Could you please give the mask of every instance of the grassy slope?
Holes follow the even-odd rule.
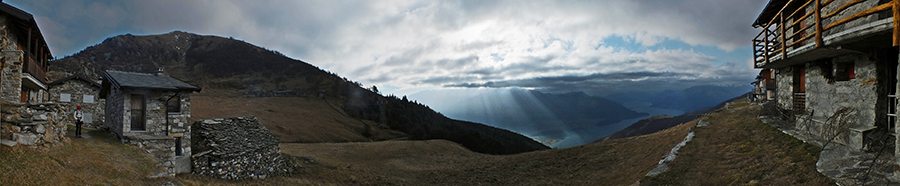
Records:
[[[529,185],[540,184],[563,185],[623,185],[633,183],[654,167],[658,160],[686,135],[691,125],[682,125],[659,133],[625,139],[610,140],[578,147],[566,149],[537,151],[512,155],[490,155],[475,153],[453,142],[442,140],[414,141],[389,141],[365,143],[321,143],[317,144],[285,143],[281,145],[282,151],[292,155],[304,157],[313,161],[301,161],[302,171],[292,176],[256,181],[230,181],[184,175],[179,180],[188,185],[242,185],[246,184],[259,185],[306,184],[365,185]]]
[[[406,136],[401,132],[379,128],[375,122],[368,120],[359,120],[346,116],[337,104],[343,101],[331,101],[327,103],[319,99],[308,99],[300,97],[240,97],[239,93],[219,90],[206,90],[191,97],[193,104],[191,110],[193,120],[247,116],[257,116],[265,127],[279,137],[282,142],[318,143],[327,142],[360,142],[364,141],[393,139]],[[372,135],[371,139],[364,136],[367,126]]]
[[[647,178],[641,181],[641,185],[793,185],[834,185],[833,181],[818,173],[815,169],[819,148],[796,139],[787,135],[768,125],[761,122],[755,118],[761,107],[756,106],[750,106],[745,102],[733,104],[744,109],[732,109],[712,114],[706,118],[713,125],[696,129],[694,139],[680,150],[677,159],[669,165],[671,169],[657,177]]]
[[[146,176],[153,174],[156,169],[150,155],[134,146],[125,145],[110,135],[104,132],[91,132],[92,138],[72,138],[71,142],[48,148],[40,148],[34,149],[20,145],[12,148],[3,145],[0,154],[0,179],[0,185],[87,185],[91,184],[110,185],[160,185],[166,180],[152,179],[147,179]]]

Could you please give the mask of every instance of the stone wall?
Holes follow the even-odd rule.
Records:
[[[104,117],[104,123],[105,127],[115,134],[121,139],[125,130],[124,127],[125,119],[126,119],[124,102],[125,102],[124,96],[119,90],[115,89],[111,89],[105,99]]]
[[[57,104],[35,104],[13,103],[4,103],[0,112],[0,118],[2,118],[2,122],[0,122],[0,139],[3,145],[11,146],[20,145],[43,147],[48,147],[53,144],[68,140],[66,136],[66,125],[74,123],[69,114],[65,112],[63,107]]]
[[[85,128],[100,128],[104,120],[105,100],[99,98],[99,94],[100,88],[82,80],[78,79],[71,79],[58,84],[51,85],[49,89],[49,100],[58,103],[63,106],[64,106],[67,112],[74,112],[78,106],[81,106],[85,114],[91,114],[91,122],[85,122]],[[69,94],[71,100],[65,102],[60,99],[60,94]],[[85,101],[85,95],[93,96],[92,100]]]
[[[12,102],[21,102],[21,76],[24,59],[23,60],[24,52],[18,48],[23,48],[25,47],[20,47],[17,38],[10,29],[11,27],[16,26],[11,24],[6,15],[0,15],[0,46],[2,61],[0,61],[0,66],[2,66],[2,71],[0,71],[0,96],[0,100]]]
[[[207,120],[194,123],[194,138],[193,145],[198,152],[193,157],[193,173],[208,176],[226,179],[256,179],[289,174],[294,170],[288,155],[281,154],[278,145],[278,138],[259,123],[256,117],[238,117],[234,118]]]
[[[181,112],[166,112],[166,101],[176,92],[166,91],[132,90],[128,89],[125,90],[111,90],[107,98],[106,110],[107,120],[106,125],[120,136],[127,136],[133,134],[156,135],[166,135],[166,133],[182,133],[190,130],[189,125],[189,120],[191,116],[190,109],[190,92],[182,92],[178,94],[181,102]],[[132,95],[142,95],[145,106],[144,108],[145,130],[141,131],[131,131],[131,121]],[[165,119],[168,113],[168,123]]]
[[[783,109],[792,110],[792,105],[793,97],[792,99],[793,89],[793,74],[791,70],[792,67],[783,67],[785,68],[776,69],[775,82],[776,80],[776,97],[777,105]]]
[[[877,98],[876,87],[877,78],[875,62],[869,61],[862,56],[851,55],[833,59],[832,69],[836,68],[837,63],[853,63],[855,71],[856,77],[847,81],[834,81],[830,83],[822,74],[822,67],[819,65],[809,65],[807,72],[807,104],[808,110],[815,110],[814,119],[823,122],[836,111],[844,106],[859,111],[859,116],[857,121],[857,127],[868,126],[874,126],[875,118],[875,107]]]
[[[2,70],[0,70],[0,93],[0,100],[11,102],[20,102],[21,100],[22,81],[21,76],[23,68],[23,60],[24,52],[20,50],[4,50],[0,55]]]

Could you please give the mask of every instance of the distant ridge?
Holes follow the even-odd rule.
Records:
[[[686,122],[691,121],[706,114],[713,112],[724,107],[727,103],[741,99],[746,99],[749,93],[745,93],[744,95],[738,96],[725,101],[715,106],[701,109],[690,112],[677,116],[669,116],[663,115],[657,116],[653,116],[649,118],[638,121],[622,130],[612,134],[609,136],[600,140],[594,141],[597,142],[610,139],[617,139],[650,134],[677,126]]]

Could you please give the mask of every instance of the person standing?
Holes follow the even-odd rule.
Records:
[[[79,106],[77,106],[76,110],[74,113],[75,122],[76,126],[75,136],[77,137],[81,137],[81,130],[83,122],[83,112],[81,107]]]

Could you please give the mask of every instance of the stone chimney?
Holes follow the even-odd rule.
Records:
[[[162,67],[158,67],[158,70],[157,75],[160,76],[165,75],[164,72],[164,68]]]

